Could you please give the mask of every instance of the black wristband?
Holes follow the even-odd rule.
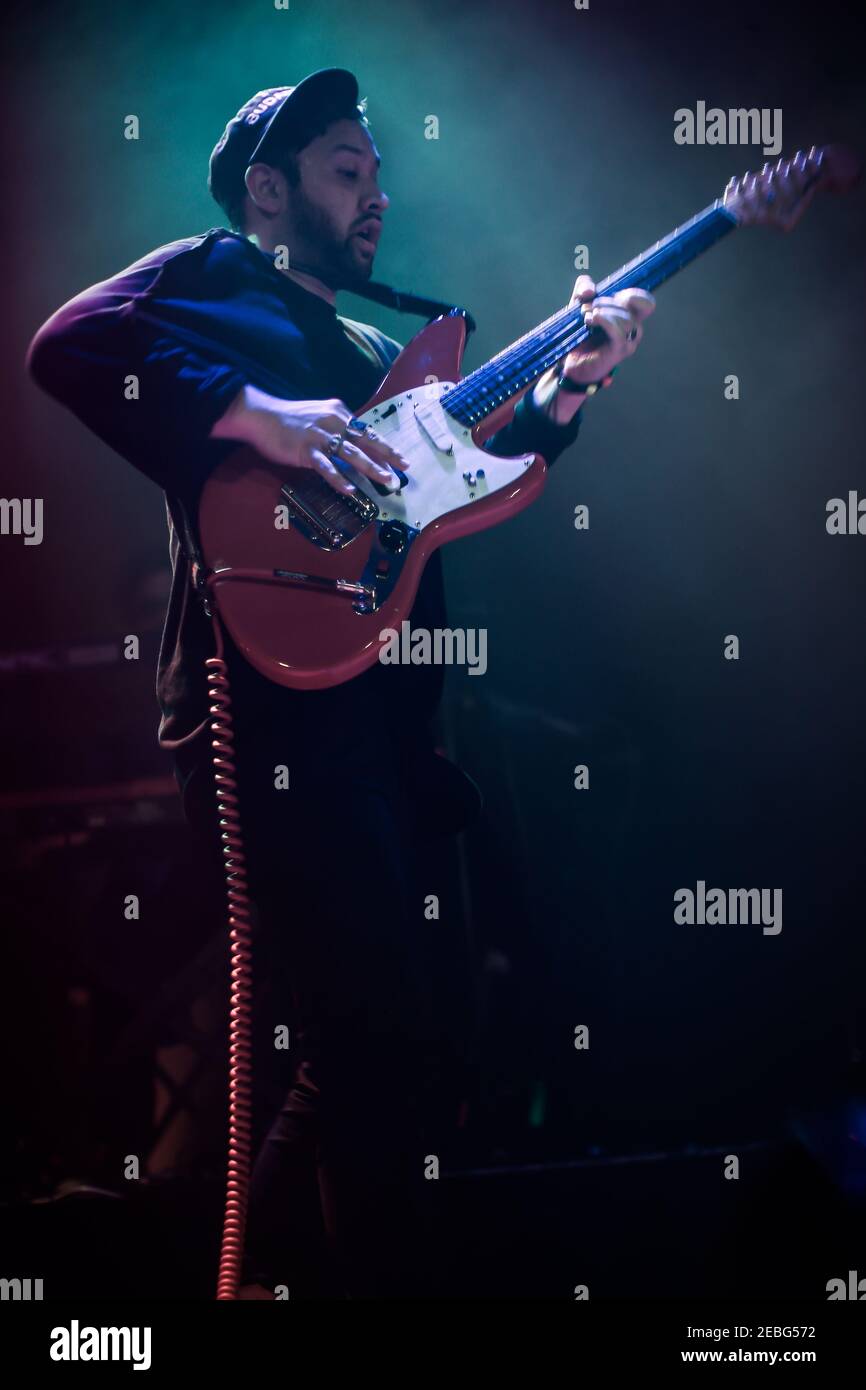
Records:
[[[589,396],[594,395],[603,385],[608,376],[612,376],[617,368],[613,368],[606,376],[597,382],[585,383],[578,383],[561,374],[558,379],[558,389],[562,390],[568,394],[585,394]]]

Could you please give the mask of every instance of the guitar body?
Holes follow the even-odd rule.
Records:
[[[407,482],[400,492],[381,496],[368,478],[352,473],[360,500],[353,505],[313,471],[272,464],[247,447],[237,450],[214,471],[203,491],[199,509],[199,533],[212,601],[238,649],[257,671],[283,686],[316,690],[345,682],[375,663],[391,629],[398,630],[411,611],[426,561],[444,542],[497,525],[529,505],[541,492],[548,469],[536,454],[501,460],[479,447],[515,403],[470,430],[445,413],[439,400],[459,378],[466,326],[458,314],[435,320],[412,339],[395,361],[372,400],[357,414],[408,461]]]

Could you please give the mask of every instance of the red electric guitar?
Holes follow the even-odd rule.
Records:
[[[257,671],[288,688],[315,689],[338,685],[375,663],[389,628],[398,630],[409,614],[427,558],[442,543],[496,525],[525,508],[542,491],[548,468],[537,454],[499,459],[480,447],[509,417],[519,397],[548,369],[590,336],[577,305],[563,308],[462,380],[459,375],[467,328],[459,310],[436,319],[415,336],[397,358],[372,399],[356,417],[392,445],[412,464],[399,491],[383,495],[367,477],[351,472],[358,491],[351,497],[336,493],[317,472],[268,463],[249,448],[239,449],[217,468],[203,490],[198,514],[204,571],[200,577],[236,645]],[[859,164],[852,152],[833,146],[811,149],[730,182],[721,198],[596,286],[599,296],[632,286],[652,290],[736,227],[759,223],[791,230],[819,188],[845,192],[859,177]]]

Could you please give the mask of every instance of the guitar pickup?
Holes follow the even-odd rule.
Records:
[[[433,445],[442,452],[453,454],[453,440],[445,419],[439,401],[433,401],[417,407],[415,413],[416,420]]]

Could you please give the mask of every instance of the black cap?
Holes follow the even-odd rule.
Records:
[[[314,118],[324,112],[333,113],[333,118],[364,114],[358,103],[358,83],[353,74],[346,69],[330,68],[314,72],[295,86],[264,89],[251,98],[230,121],[210,157],[208,187],[216,202],[229,214],[237,208],[244,195],[246,169],[257,161],[267,161],[269,153],[290,149]]]

